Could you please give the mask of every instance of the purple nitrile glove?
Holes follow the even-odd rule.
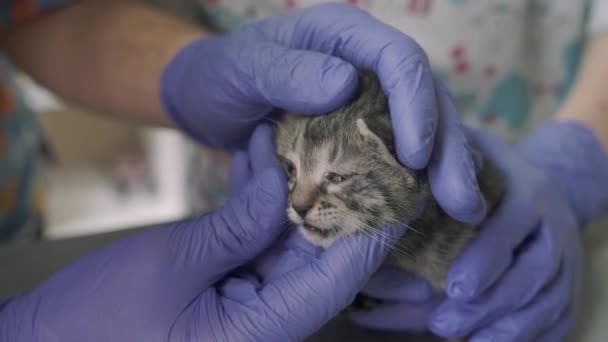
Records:
[[[388,96],[399,158],[404,164],[417,169],[428,167],[431,187],[438,201],[448,214],[461,221],[474,222],[485,216],[485,204],[479,193],[473,165],[459,121],[459,116],[448,94],[433,78],[427,57],[419,45],[408,36],[375,19],[365,12],[353,6],[335,3],[320,5],[286,15],[274,17],[249,25],[236,32],[226,35],[200,39],[190,43],[177,54],[164,70],[161,87],[163,104],[175,124],[203,143],[232,150],[243,148],[253,128],[275,108],[302,114],[320,114],[336,108],[349,99],[357,88],[357,75],[354,66],[372,70],[378,75],[384,92]]]
[[[535,132],[519,145],[513,146],[488,133],[470,130],[468,135],[482,151],[495,161],[506,176],[506,194],[497,210],[484,222],[480,234],[453,264],[448,275],[446,286],[449,298],[441,303],[430,316],[430,328],[439,335],[450,337],[470,336],[470,341],[557,341],[563,338],[573,324],[581,279],[581,252],[580,229],[606,211],[608,207],[608,158],[597,140],[589,130],[573,122],[553,122]],[[390,304],[392,310],[389,317],[383,311],[388,304],[371,313],[358,315],[357,321],[368,326],[389,329],[408,329],[407,323],[390,321],[390,317],[408,314],[421,305],[428,310],[435,302],[412,305],[408,303]]]
[[[230,199],[224,207],[200,218],[163,226],[119,241],[86,256],[56,274],[38,288],[13,298],[5,304],[0,312],[0,341],[57,341],[67,342],[96,341],[285,341],[300,340],[313,333],[349,303],[386,256],[388,247],[362,235],[346,239],[302,263],[289,272],[266,279],[246,270],[249,262],[270,246],[283,230],[285,217],[286,182],[280,169],[273,168],[259,173],[244,191]],[[388,227],[386,244],[403,232],[399,227]]]
[[[448,294],[452,299],[441,305],[431,318],[431,328],[442,335],[471,335],[471,341],[557,341],[563,338],[574,323],[581,280],[582,254],[580,230],[608,210],[608,157],[597,139],[590,130],[575,122],[551,122],[533,133],[521,143],[512,147],[487,134],[472,131],[471,136],[484,152],[497,162],[507,177],[506,197],[496,211],[485,223],[479,236],[455,262],[450,271],[447,282]]]

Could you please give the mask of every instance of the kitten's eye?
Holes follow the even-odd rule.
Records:
[[[348,176],[344,175],[342,175],[332,172],[328,172],[326,175],[326,179],[330,182],[336,184],[340,183],[348,179]]]
[[[281,156],[279,156],[279,159],[280,163],[290,179],[295,176],[295,167],[293,163],[288,159]]]
[[[286,162],[286,171],[289,178],[292,178],[295,174],[295,167],[292,162],[288,162],[287,164]]]

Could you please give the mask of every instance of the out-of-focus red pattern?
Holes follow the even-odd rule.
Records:
[[[15,0],[9,10],[11,19],[14,24],[20,24],[32,19],[39,14],[39,6],[35,0]]]

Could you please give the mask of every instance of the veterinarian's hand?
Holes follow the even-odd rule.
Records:
[[[491,159],[495,161],[506,176],[506,194],[500,206],[483,224],[481,233],[455,262],[448,275],[446,286],[448,298],[424,300],[424,286],[419,287],[420,299],[410,295],[399,299],[399,291],[411,290],[411,285],[400,285],[398,280],[412,278],[403,274],[393,275],[382,281],[372,277],[370,295],[390,301],[369,312],[359,312],[352,317],[356,322],[373,328],[397,330],[412,330],[411,317],[429,317],[430,328],[437,334],[449,337],[470,336],[470,341],[559,341],[573,324],[581,276],[581,248],[579,230],[608,208],[608,177],[608,158],[592,134],[586,129],[574,123],[551,123],[533,134],[519,146],[511,146],[491,134],[470,130],[469,135]]]
[[[178,126],[200,141],[213,146],[233,149],[238,147],[243,148],[253,128],[276,107],[300,114],[318,114],[337,108],[351,97],[357,88],[357,74],[353,65],[375,71],[389,100],[399,158],[404,164],[417,169],[428,166],[431,187],[441,206],[452,216],[463,221],[476,221],[485,215],[484,203],[479,194],[473,165],[454,105],[448,94],[433,78],[426,55],[414,40],[395,29],[377,20],[358,8],[344,4],[324,4],[282,16],[274,17],[246,26],[239,31],[228,35],[194,41],[181,50],[165,69],[162,79],[162,99],[169,115]]]
[[[536,132],[518,146],[513,147],[487,133],[472,130],[470,136],[490,158],[494,159],[506,176],[506,195],[502,203],[483,225],[481,233],[454,263],[448,275],[446,287],[450,299],[441,304],[431,316],[430,325],[433,331],[441,335],[452,337],[470,335],[472,341],[559,341],[574,324],[581,279],[581,252],[580,229],[608,208],[608,159],[595,137],[585,128],[573,123],[560,122],[550,124]]]
[[[40,287],[8,301],[0,310],[0,340],[5,341],[214,341],[286,341],[301,340],[312,333],[346,306],[384,259],[388,251],[385,246],[363,236],[346,239],[312,258],[287,274],[277,275],[270,280],[257,277],[243,266],[263,251],[283,232],[286,184],[282,171],[268,168],[256,176],[246,190],[233,198],[221,209],[204,217],[157,228],[120,241],[85,257],[55,275]],[[396,227],[388,232],[394,237],[403,232]]]

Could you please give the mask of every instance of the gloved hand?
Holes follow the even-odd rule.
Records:
[[[320,114],[336,108],[350,98],[357,87],[357,75],[353,65],[375,71],[389,100],[399,158],[405,165],[418,169],[428,166],[431,187],[441,206],[452,216],[462,221],[473,222],[485,216],[485,204],[479,193],[474,173],[474,168],[458,118],[458,114],[446,91],[434,80],[424,51],[409,37],[391,27],[376,20],[362,10],[346,4],[324,4],[282,16],[274,17],[247,26],[232,34],[196,40],[181,50],[166,67],[163,73],[161,88],[163,105],[175,124],[201,142],[212,146],[230,149],[244,148],[248,137],[256,124],[262,122],[274,107],[301,114]]]
[[[359,289],[387,255],[387,247],[363,236],[346,239],[312,258],[287,274],[276,276],[271,280],[258,278],[243,266],[269,246],[283,231],[286,185],[282,172],[277,169],[268,169],[258,175],[245,191],[234,197],[220,210],[200,218],[159,227],[117,242],[80,259],[32,291],[13,298],[0,308],[0,341],[192,341],[281,341],[300,340],[311,334],[350,302]],[[403,232],[397,227],[388,227],[387,243]]]
[[[487,133],[471,130],[468,135],[482,151],[495,161],[506,176],[506,196],[497,209],[483,224],[481,233],[452,265],[446,283],[448,299],[437,306],[437,300],[420,303],[386,304],[369,313],[357,313],[354,320],[368,326],[387,329],[408,329],[409,323],[400,322],[390,317],[409,317],[413,314],[432,312],[429,322],[431,330],[440,335],[448,337],[470,336],[470,341],[559,341],[573,325],[581,278],[581,244],[579,234],[582,227],[608,209],[608,158],[596,139],[589,130],[575,123],[560,122],[548,124],[517,146],[511,146]]]

